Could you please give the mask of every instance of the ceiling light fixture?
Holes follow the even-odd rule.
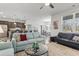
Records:
[[[4,18],[6,18],[6,16],[1,16]]]
[[[14,22],[14,25],[16,25],[16,22]]]
[[[45,6],[49,6],[50,3],[45,3]]]
[[[45,3],[45,5],[41,6],[40,9],[42,9],[46,6],[47,7],[54,8],[54,5],[51,3]]]

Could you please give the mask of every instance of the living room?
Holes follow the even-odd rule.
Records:
[[[79,37],[78,31],[79,33],[79,10],[78,6],[79,8],[79,3],[0,3],[0,56],[79,56],[79,50],[78,52],[79,46],[78,48],[79,44],[79,39],[78,35]]]
[[[51,19],[50,15],[47,15],[49,13],[46,13],[47,11],[43,13],[44,10],[40,11],[40,10],[39,6],[40,7],[45,4],[41,3],[0,3],[0,56],[29,56],[27,55],[34,56],[40,56],[46,54],[44,55],[48,55],[48,49],[45,47],[48,47],[44,44],[47,43],[49,42],[47,41],[51,38],[49,37],[50,35],[50,27]],[[38,48],[33,48],[36,46]],[[46,37],[47,35],[48,37],[48,38]],[[39,52],[37,51],[38,49],[39,51]],[[31,51],[33,53],[30,53]],[[33,11],[32,9],[33,7]],[[45,13],[46,15],[44,15]],[[7,53],[8,51],[8,55]],[[29,51],[30,49],[30,52]]]

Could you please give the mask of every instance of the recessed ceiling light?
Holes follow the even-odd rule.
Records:
[[[16,22],[13,23],[16,25]]]
[[[48,6],[49,4],[50,3],[45,3],[45,6]]]
[[[2,16],[5,18],[7,16]]]
[[[0,14],[3,14],[3,12],[0,12]]]

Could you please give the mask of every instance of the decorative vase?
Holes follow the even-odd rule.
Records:
[[[36,42],[34,42],[32,46],[34,52],[36,53],[38,51],[39,47],[38,43]]]

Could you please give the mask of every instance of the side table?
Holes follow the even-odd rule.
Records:
[[[56,36],[52,37],[54,36],[50,37],[50,42],[55,42]]]

